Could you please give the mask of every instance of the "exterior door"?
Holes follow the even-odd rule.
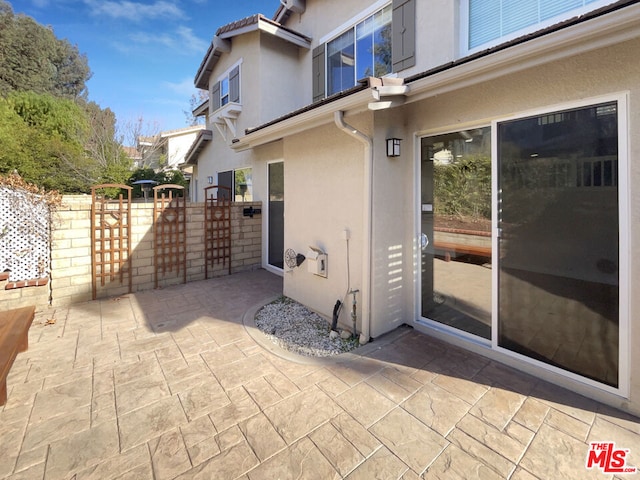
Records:
[[[423,318],[463,333],[491,340],[492,270],[491,213],[491,143],[490,128],[486,127],[421,138],[421,197],[419,210],[421,219],[420,243],[421,247],[421,313]]]
[[[268,236],[268,264],[277,268],[283,269],[284,265],[284,162],[277,162],[268,164]]]
[[[619,387],[620,328],[619,315],[619,272],[620,268],[618,194],[618,102],[611,102],[497,123],[499,268],[498,275],[498,346],[614,387]]]

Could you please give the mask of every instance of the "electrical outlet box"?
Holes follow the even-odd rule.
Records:
[[[306,259],[308,272],[326,278],[327,276],[327,254],[319,248],[310,246],[308,251],[306,255]]]
[[[342,239],[346,241],[346,240],[350,240],[350,230],[346,228],[342,230]]]

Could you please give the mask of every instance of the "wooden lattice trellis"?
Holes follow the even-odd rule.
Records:
[[[215,185],[205,188],[205,278],[209,278],[210,268],[211,272],[216,265],[221,265],[228,268],[228,273],[231,274],[231,202],[232,194],[231,189],[227,187]]]
[[[97,299],[97,283],[99,279],[101,286],[105,286],[107,279],[111,282],[118,280],[121,284],[128,284],[128,292],[132,292],[132,271],[129,261],[131,254],[131,231],[130,227],[131,195],[132,187],[118,184],[102,184],[92,187],[91,235],[92,251],[92,291],[93,299]],[[126,194],[126,199],[121,192],[115,200],[97,193],[106,189],[118,189]]]
[[[168,272],[178,275],[182,274],[182,281],[186,284],[186,199],[184,195],[184,187],[173,184],[165,184],[154,187],[154,240],[155,288],[158,288],[160,277],[164,280]],[[177,190],[182,195],[175,195],[173,190]],[[168,195],[164,190],[169,190]]]

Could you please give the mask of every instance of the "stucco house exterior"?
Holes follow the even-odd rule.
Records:
[[[135,160],[138,162],[135,167],[146,167],[169,170],[180,168],[185,161],[185,156],[201,130],[205,129],[205,125],[194,125],[183,128],[163,131],[153,136],[141,136],[137,138],[137,150],[140,158]]]
[[[357,331],[363,344],[404,324],[624,410],[640,414],[640,166],[633,160],[640,155],[640,6],[636,1],[584,0],[512,2],[504,0],[385,0],[379,1],[284,0],[271,18],[258,15],[219,28],[196,75],[195,86],[209,90],[210,100],[195,112],[207,116],[207,125],[186,155],[198,185],[194,200],[201,200],[207,183],[233,183],[237,169],[250,174],[252,199],[263,201],[263,267],[284,276],[284,294],[329,317],[337,299],[347,302],[339,321],[348,326],[353,291],[357,302]],[[288,249],[308,257],[300,266],[288,267],[282,258]],[[321,272],[315,254],[325,253]]]

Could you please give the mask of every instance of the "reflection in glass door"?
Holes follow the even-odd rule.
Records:
[[[613,102],[498,123],[497,132],[499,171],[499,280],[498,345],[510,350],[615,387],[619,385],[619,282],[618,169],[618,140],[617,103]]]
[[[423,138],[421,144],[421,276],[422,317],[489,340],[491,336],[492,276],[491,272],[492,252],[491,225],[491,145],[490,128],[486,127]]]
[[[283,259],[284,255],[284,162],[268,163],[268,260],[268,264],[281,269],[284,267]]]

